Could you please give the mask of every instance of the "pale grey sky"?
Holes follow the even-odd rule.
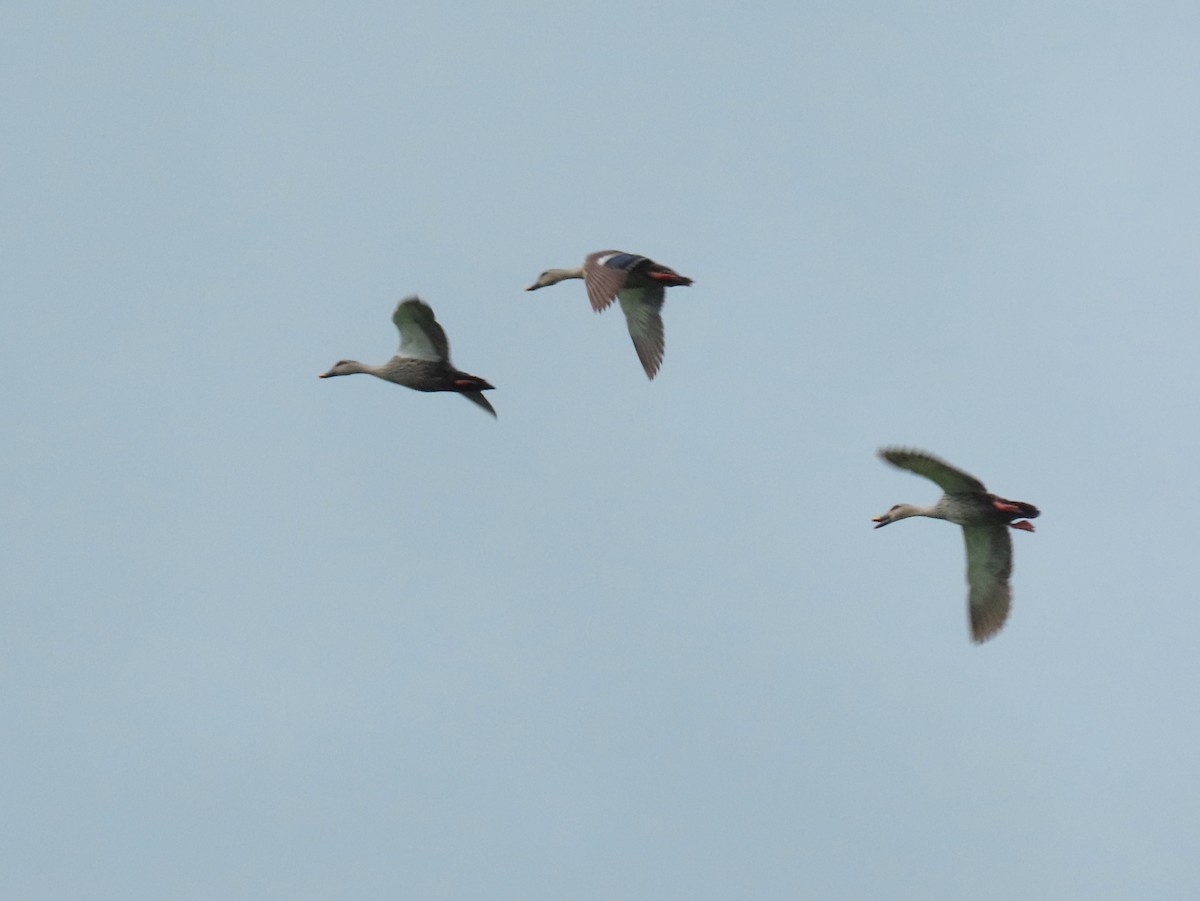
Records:
[[[1191,513],[1200,506],[1197,341],[1200,324],[1200,8],[1193,3],[517,4],[10,4],[0,11],[0,94],[6,123],[0,201],[9,358],[1,393],[5,604],[0,605],[2,896],[26,899],[796,899],[1195,898],[1200,891],[1200,664]],[[951,525],[917,520],[875,533],[869,520],[896,502],[932,502],[937,488],[874,459],[883,444],[925,447],[1043,511],[1036,535],[1015,534],[1014,609],[1005,631],[982,647],[967,641],[961,537]],[[594,316],[577,281],[526,295],[536,273],[608,246],[648,255],[696,280],[668,294],[666,364],[653,384],[645,380],[616,309]],[[393,304],[414,291],[435,307],[461,367],[493,381],[497,421],[456,397],[420,394],[364,377],[317,380],[340,357],[380,362],[394,351]]]

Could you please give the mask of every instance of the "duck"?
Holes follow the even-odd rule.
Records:
[[[652,380],[662,365],[665,343],[661,312],[665,299],[665,287],[690,286],[694,280],[646,257],[617,250],[603,250],[587,255],[582,266],[574,269],[550,269],[542,272],[534,283],[524,290],[532,291],[570,279],[583,279],[593,310],[600,313],[617,298],[625,315],[629,333],[639,359],[648,378]]]
[[[924,451],[899,447],[885,447],[878,451],[879,457],[892,465],[930,479],[944,491],[943,496],[932,506],[898,504],[874,519],[876,529],[908,517],[921,516],[944,520],[962,526],[967,556],[968,608],[971,636],[974,642],[981,643],[995,635],[1006,622],[1011,604],[1012,544],[1009,529],[1033,532],[1035,527],[1028,520],[1040,516],[1039,508],[1030,503],[1005,499],[989,492],[979,479]]]
[[[415,295],[400,300],[391,318],[400,333],[400,344],[397,354],[384,364],[373,365],[351,360],[340,360],[318,377],[325,378],[361,373],[371,374],[381,379],[423,392],[454,391],[496,417],[496,411],[482,392],[495,389],[493,385],[482,378],[457,369],[451,364],[448,340],[431,307]]]

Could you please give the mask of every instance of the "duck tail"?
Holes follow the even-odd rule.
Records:
[[[647,273],[648,277],[660,283],[665,286],[689,286],[693,284],[693,280],[685,276],[683,276],[673,271],[668,270],[666,271],[651,271]]]
[[[1021,518],[1033,519],[1039,516],[1040,512],[1037,507],[1026,502],[1014,501],[992,496],[991,501],[996,510],[1006,515],[1009,520]]]
[[[1020,509],[1022,517],[1029,518],[1035,518],[1039,516],[1040,512],[1038,508],[1031,504],[1023,502],[1017,502],[1016,504]]]
[[[453,384],[453,389],[463,393],[478,392],[484,390],[494,390],[494,386],[482,378],[464,373],[458,373],[454,375]]]

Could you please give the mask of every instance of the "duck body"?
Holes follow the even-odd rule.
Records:
[[[666,287],[691,285],[694,280],[646,257],[617,250],[603,250],[587,255],[582,266],[574,269],[552,269],[544,271],[526,290],[531,291],[570,279],[583,279],[593,311],[600,312],[617,299],[620,303],[635,350],[649,379],[653,379],[661,365],[665,349],[665,337],[661,315]]]
[[[1027,531],[1034,531],[1031,523],[1018,523],[1013,520],[1035,518],[1041,513],[1036,507],[1028,503],[1008,500],[987,492],[969,493],[946,493],[931,507],[904,504],[896,505],[883,516],[876,518],[876,529],[897,520],[914,516],[922,516],[944,520],[962,526],[1008,525]]]
[[[414,296],[401,301],[393,314],[393,321],[402,336],[399,353],[383,364],[366,364],[352,360],[341,360],[319,377],[324,378],[363,373],[422,392],[455,392],[478,405],[495,417],[497,413],[482,392],[495,387],[482,378],[457,369],[450,362],[448,341],[430,306]]]
[[[944,490],[942,497],[932,506],[898,504],[874,520],[877,528],[909,517],[920,516],[944,520],[962,526],[967,555],[968,607],[972,639],[977,642],[985,641],[1000,630],[1007,618],[1011,604],[1012,545],[1009,528],[1032,532],[1035,528],[1027,521],[1040,515],[1038,508],[1026,502],[1009,500],[988,492],[978,479],[925,452],[901,448],[883,448],[878,455],[887,462],[930,479]]]
[[[462,393],[467,390],[491,390],[495,387],[483,379],[457,369],[443,362],[414,359],[397,355],[386,363],[375,365],[348,360],[338,362],[328,372],[320,374],[322,378],[359,373],[365,373],[422,392],[448,391]]]

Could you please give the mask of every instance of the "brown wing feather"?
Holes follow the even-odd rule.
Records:
[[[966,548],[969,613],[972,637],[975,642],[983,642],[999,631],[1006,621],[1011,606],[1011,589],[1009,583],[1012,567],[1012,544],[1007,526],[1002,525],[962,527]]]
[[[648,377],[653,379],[661,365],[665,349],[665,338],[661,312],[664,302],[664,289],[660,286],[626,290],[620,292],[619,301],[626,318],[627,326],[638,356]]]
[[[615,250],[604,250],[587,255],[583,266],[586,289],[593,309],[598,312],[610,305],[625,284],[628,276],[627,271],[606,266],[598,262],[601,258],[624,252]]]
[[[484,394],[478,391],[464,391],[460,393],[463,397],[480,406],[494,417],[498,418],[495,410]]]
[[[400,355],[410,355],[420,358],[428,358],[427,351],[430,347],[438,359],[448,363],[450,358],[448,340],[444,330],[437,321],[431,307],[416,296],[412,296],[400,302],[393,314],[393,321],[401,335]]]
[[[909,448],[889,447],[880,449],[878,453],[881,458],[895,466],[902,468],[929,479],[934,482],[947,494],[956,494],[986,491],[983,483],[974,477],[931,454]]]

